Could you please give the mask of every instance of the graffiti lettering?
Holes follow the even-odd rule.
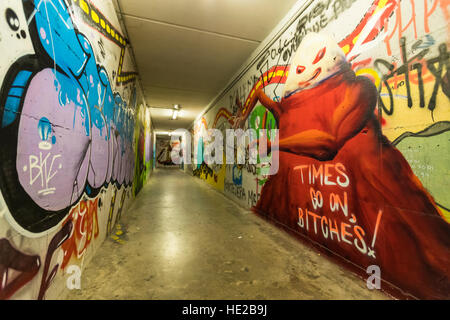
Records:
[[[42,189],[37,192],[44,196],[55,192],[56,188],[49,186],[51,180],[58,172],[58,170],[54,170],[55,160],[61,158],[61,155],[53,155],[53,156],[49,153],[44,157],[41,151],[39,157],[30,155],[29,160],[29,167],[23,167],[24,172],[29,171],[30,177],[30,185],[34,184],[39,177],[40,179]],[[59,164],[57,169],[62,170],[62,164]],[[47,161],[51,158],[49,166],[47,166]],[[33,174],[33,169],[34,171],[35,174]]]
[[[61,230],[57,232],[50,242],[47,250],[41,283],[38,296],[38,300],[44,299],[45,294],[56,274],[59,268],[59,263],[55,264],[49,274],[49,270],[51,265],[52,258],[56,250],[61,247],[64,243],[69,237],[72,231],[73,225],[71,219],[64,224]]]
[[[128,42],[122,34],[113,9],[110,5],[101,6],[105,12],[101,12],[90,0],[79,1],[39,0],[0,0],[0,12],[5,23],[0,24],[0,50],[2,54],[0,65],[0,138],[2,149],[0,156],[0,257],[0,299],[31,297],[37,287],[37,299],[52,298],[61,293],[50,289],[59,269],[67,268],[72,260],[83,259],[94,252],[93,242],[102,240],[99,232],[104,228],[109,232],[125,211],[127,200],[139,192],[152,171],[151,118],[139,89],[135,70],[125,70],[131,65]],[[18,247],[10,239],[19,239]],[[35,277],[39,270],[43,276]],[[100,219],[103,212],[106,219]]]
[[[445,84],[449,83],[449,75],[448,71],[450,66],[450,56],[445,43],[439,45],[439,55],[433,58],[423,61],[424,57],[429,53],[429,48],[424,49],[412,57],[408,59],[406,51],[406,38],[401,38],[402,65],[396,68],[394,64],[392,64],[382,59],[376,59],[374,63],[375,67],[383,73],[382,84],[379,89],[380,94],[385,87],[388,90],[389,102],[388,108],[381,97],[379,100],[380,105],[384,113],[391,116],[394,112],[394,98],[390,79],[395,79],[394,88],[398,88],[402,84],[406,85],[408,106],[409,108],[413,108],[413,101],[411,91],[411,71],[416,69],[415,79],[418,86],[420,100],[419,105],[422,109],[426,106],[425,102],[424,81],[424,71],[428,69],[434,77],[434,87],[428,102],[428,110],[433,111],[436,107],[436,98],[439,87],[450,99],[450,95]],[[398,76],[403,75],[404,82],[398,83]],[[443,75],[444,69],[447,71]]]
[[[233,185],[235,184],[231,183],[225,182],[225,192],[228,192],[232,194],[236,197],[241,200],[245,200],[246,198],[246,194],[245,189],[241,186]]]
[[[348,176],[345,172],[346,170],[345,166],[341,162],[336,164],[320,164],[317,168],[314,164],[310,165],[303,165],[297,166],[293,169],[300,172],[300,177],[302,184],[306,183],[310,184],[314,184],[319,183],[320,186],[327,185],[331,186],[338,185],[344,188],[348,187],[350,182]],[[305,172],[303,171],[305,168]]]
[[[70,237],[62,244],[62,248],[64,251],[64,258],[60,268],[65,269],[74,254],[77,259],[81,259],[84,255],[87,248],[93,239],[98,237],[99,233],[98,215],[97,212],[99,198],[95,200],[82,201],[74,208],[73,208],[67,220],[72,222],[74,230]]]

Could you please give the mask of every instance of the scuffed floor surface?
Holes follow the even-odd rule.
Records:
[[[156,171],[124,216],[115,231],[117,235],[107,238],[82,274],[81,290],[72,290],[65,299],[390,299],[380,291],[369,291],[364,281],[329,260],[264,220],[237,205],[199,179],[185,174],[175,169],[161,169]]]

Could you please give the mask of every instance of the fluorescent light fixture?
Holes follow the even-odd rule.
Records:
[[[172,114],[172,120],[176,120],[180,114],[181,110],[180,111],[181,107],[179,104],[175,104],[173,105]]]

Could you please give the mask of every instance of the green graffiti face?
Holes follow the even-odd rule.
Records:
[[[267,110],[264,106],[260,105],[259,105],[254,108],[254,109],[251,114],[249,120],[250,128],[255,129],[257,132],[259,138],[259,130],[264,129],[269,130],[273,129],[277,129],[276,119],[275,118],[271,112]],[[270,139],[270,132],[268,132],[269,136]]]

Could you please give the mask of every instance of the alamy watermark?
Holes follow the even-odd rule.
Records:
[[[379,266],[377,265],[371,265],[366,269],[366,273],[370,275],[367,279],[366,283],[367,287],[370,291],[375,289],[380,290],[381,288],[381,270]]]
[[[81,276],[82,272],[80,267],[76,265],[70,265],[67,269],[66,274],[68,274],[69,275],[66,281],[66,285],[69,290],[75,290],[73,289],[80,290],[81,288]]]

